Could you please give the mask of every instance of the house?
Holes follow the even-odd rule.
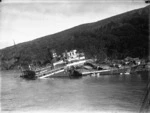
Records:
[[[141,60],[138,58],[134,58],[128,57],[126,58],[125,59],[125,64],[132,64],[130,63],[134,64],[139,65],[141,64]]]
[[[142,64],[141,63],[141,60],[138,58],[133,58],[133,61],[138,65]]]

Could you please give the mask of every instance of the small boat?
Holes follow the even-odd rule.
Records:
[[[22,70],[22,75],[20,75],[20,77],[31,80],[35,80],[37,77],[35,71],[28,70],[24,70],[23,72]]]

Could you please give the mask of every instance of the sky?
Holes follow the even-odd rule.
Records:
[[[112,16],[136,9],[143,7],[147,6],[146,5],[143,0],[2,0],[2,2],[0,5],[0,49],[10,46],[14,45],[14,41],[16,45],[17,44],[19,43],[28,41],[48,35],[56,33],[70,28],[81,24],[95,22]]]

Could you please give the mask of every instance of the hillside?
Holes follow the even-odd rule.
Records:
[[[142,58],[148,56],[149,44],[149,20],[150,6],[148,6],[143,8],[135,10],[118,15],[99,21],[93,23],[89,23],[77,26],[55,34],[46,36],[27,42],[18,44],[15,46],[8,47],[4,49],[0,50],[1,60],[2,61],[1,66],[4,69],[10,69],[19,64],[27,64],[32,62],[33,63],[37,64],[44,65],[49,62],[50,62],[49,54],[49,50],[54,50],[59,54],[60,54],[66,50],[76,49],[82,51],[87,55],[85,56],[90,58],[95,56],[101,60],[105,59],[106,57],[111,59],[116,58],[121,59],[119,58],[124,58],[128,56],[134,57],[138,57]]]

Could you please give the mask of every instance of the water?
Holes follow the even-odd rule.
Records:
[[[147,80],[143,79],[145,75],[135,74],[137,75],[117,75],[109,76],[111,75],[106,76],[94,77],[87,76],[80,79],[71,79],[67,78],[63,79],[64,78],[58,79],[47,79],[29,80],[25,80],[19,77],[20,73],[16,71],[8,71],[4,72],[1,72],[1,107],[3,112],[38,112],[36,111],[44,112],[48,111],[63,112],[69,111],[78,112],[107,112],[116,113],[125,112],[135,112],[135,113],[139,112],[144,94],[145,89]]]

